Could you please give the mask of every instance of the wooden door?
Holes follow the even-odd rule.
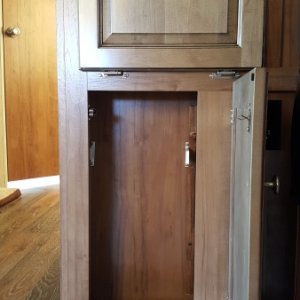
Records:
[[[79,0],[80,65],[82,69],[93,69],[178,68],[205,68],[209,67],[220,68],[253,67],[262,65],[262,49],[264,6],[264,0],[241,1],[237,0],[188,0],[182,1],[176,0],[145,0],[141,1],[129,0]]]
[[[235,82],[233,88],[233,118],[232,159],[232,172],[231,185],[232,187],[231,206],[231,292],[230,299],[247,300],[256,300],[260,299],[260,267],[261,245],[260,241],[261,225],[262,193],[262,165],[263,161],[264,131],[265,91],[265,73],[263,69],[259,69],[250,72]]]
[[[97,113],[90,119],[90,145],[96,149],[90,172],[90,268],[91,292],[90,299],[121,299],[125,300],[158,299],[193,299],[194,247],[194,212],[196,109],[197,94],[190,92],[98,92],[90,93],[89,104]],[[190,142],[190,167],[185,166],[185,142]]]
[[[4,57],[5,79],[6,118],[8,169],[8,180],[13,180],[53,175],[58,174],[58,152],[57,87],[56,64],[55,19],[55,0],[3,0],[3,27],[5,32],[9,27],[19,28],[20,34],[12,37],[4,33]]]

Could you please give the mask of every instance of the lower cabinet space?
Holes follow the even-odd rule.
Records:
[[[90,165],[89,173],[90,207],[90,299],[122,299],[126,300],[143,299],[155,300],[196,299],[204,293],[212,294],[212,299],[224,298],[228,295],[229,281],[229,223],[230,207],[229,202],[230,152],[230,119],[226,120],[231,100],[231,93],[223,92],[224,98],[218,99],[222,92],[204,93],[201,98],[196,92],[89,92],[89,108],[91,113],[89,123]],[[196,184],[199,188],[197,205],[195,199]],[[196,158],[201,166],[196,176]],[[195,242],[195,225],[198,229],[198,237]],[[195,281],[199,290],[193,290]],[[203,143],[201,150],[196,148]],[[221,186],[218,190],[216,184]]]
[[[195,145],[197,93],[160,93],[106,93],[91,93],[89,104],[95,110],[95,116],[91,119],[89,128],[90,144],[95,143],[95,155],[94,166],[90,166],[90,204],[91,226],[90,241],[91,251],[90,264],[91,286],[91,299],[193,299],[194,247],[194,202],[195,180],[195,153],[191,148],[189,166],[185,166],[185,143],[194,138]]]

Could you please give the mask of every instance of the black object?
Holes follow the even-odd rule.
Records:
[[[282,101],[280,100],[268,100],[267,117],[266,139],[266,150],[280,150],[281,148],[281,125],[282,119],[281,121],[282,107]]]
[[[292,123],[291,142],[291,195],[293,200],[300,206],[300,88],[298,88],[295,99],[294,106]]]

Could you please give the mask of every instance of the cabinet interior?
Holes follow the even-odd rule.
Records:
[[[100,295],[105,299],[194,299],[203,292],[214,294],[218,284],[216,297],[228,295],[229,251],[229,235],[230,119],[224,122],[230,108],[231,92],[171,92],[133,91],[121,92],[93,91],[88,94],[89,109],[93,109],[94,115],[89,121],[89,144],[95,144],[93,165],[89,169],[90,237],[90,298],[95,299]],[[185,142],[189,142],[190,166],[185,168]],[[214,184],[219,184],[223,187],[217,190]],[[197,290],[193,290],[196,282]]]

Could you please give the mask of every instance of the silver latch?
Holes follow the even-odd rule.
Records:
[[[220,70],[215,72],[214,72],[209,75],[210,78],[214,80],[229,79],[236,79],[240,77],[240,74],[238,72],[229,70]]]
[[[189,142],[185,142],[185,153],[184,166],[186,167],[190,167],[190,147]]]
[[[237,119],[241,121],[245,121],[243,120],[247,121],[248,125],[247,123],[247,131],[250,132],[251,130],[251,125],[252,117],[251,108],[245,110],[240,112],[240,113],[239,115],[239,111],[236,118]]]

